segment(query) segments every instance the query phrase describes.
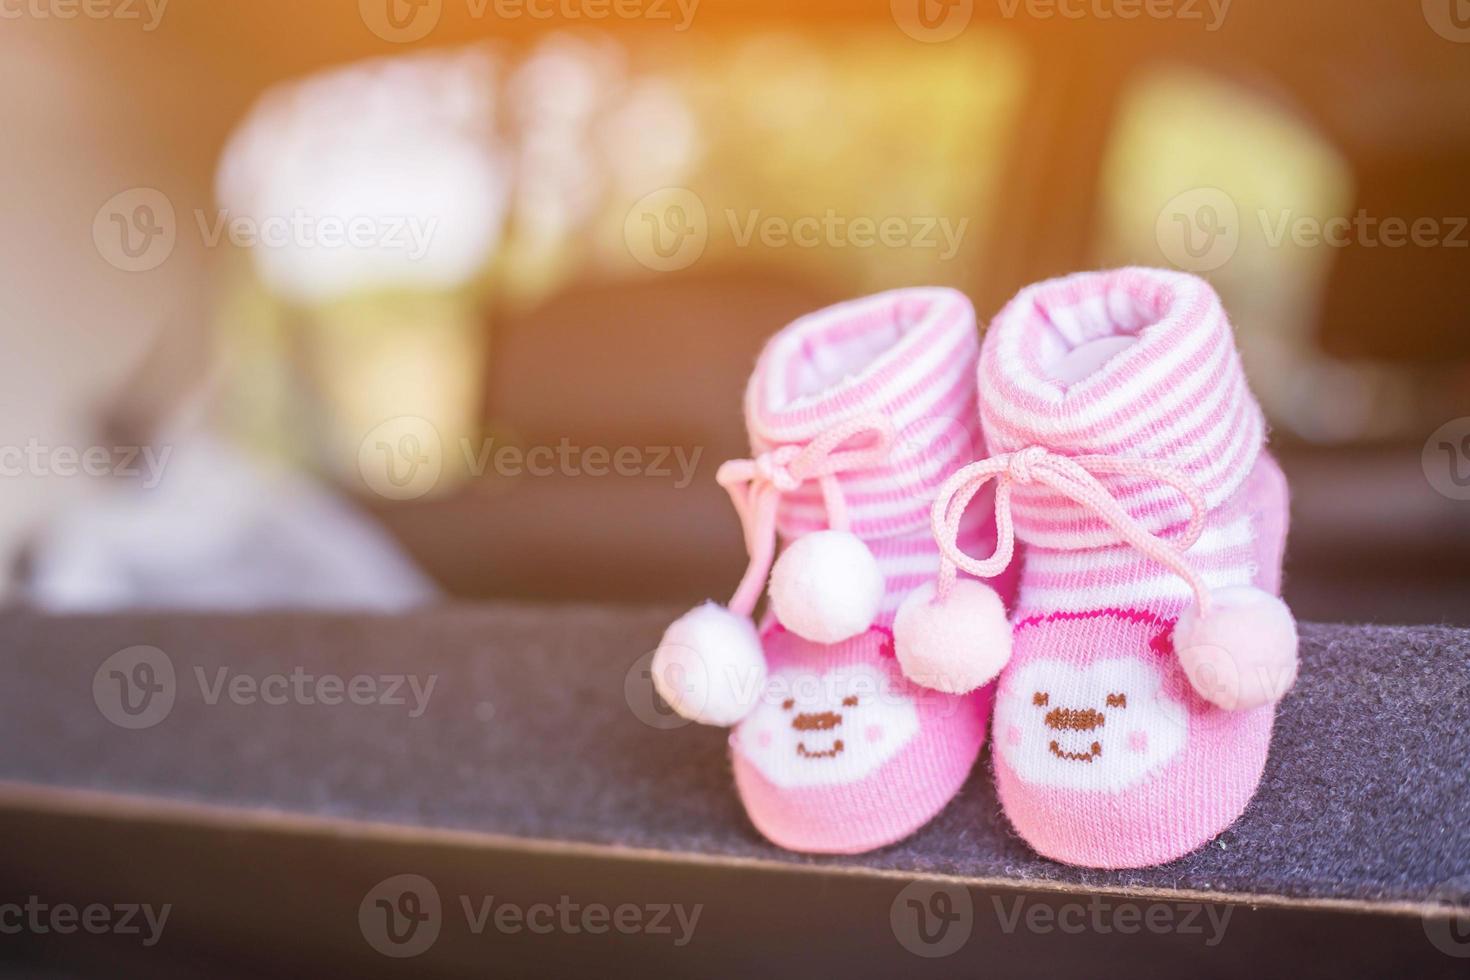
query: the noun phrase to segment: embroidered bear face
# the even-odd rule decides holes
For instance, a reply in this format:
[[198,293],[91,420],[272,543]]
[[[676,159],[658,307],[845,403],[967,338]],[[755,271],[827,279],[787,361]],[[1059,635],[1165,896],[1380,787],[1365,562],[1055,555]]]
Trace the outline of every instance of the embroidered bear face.
[[866,663],[819,672],[784,669],[771,675],[760,703],[735,731],[733,745],[772,783],[785,789],[850,783],[866,777],[894,756],[919,730],[918,706],[882,668]]
[[1119,792],[1140,782],[1170,761],[1183,747],[1187,738],[1187,718],[1184,706],[1163,691],[1163,676],[1150,664],[1134,658],[1100,660],[1082,668],[1059,660],[1039,659],[1024,663],[1004,678],[998,692],[994,728],[998,751],[1016,774],[1025,781],[1046,786]]

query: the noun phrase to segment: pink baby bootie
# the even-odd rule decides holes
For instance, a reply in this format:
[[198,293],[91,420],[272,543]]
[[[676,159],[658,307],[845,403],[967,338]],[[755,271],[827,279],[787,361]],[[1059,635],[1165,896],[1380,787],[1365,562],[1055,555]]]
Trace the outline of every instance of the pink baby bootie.
[[[1211,286],[1197,277],[1149,268],[1074,275],[1025,288],[995,319],[985,341],[979,368],[981,429],[994,456],[954,474],[935,501],[934,527],[945,557],[940,582],[959,570],[984,577],[1011,560],[1015,537],[1026,543],[1010,656],[997,691],[992,754],[1000,800],[1017,831],[1042,855],[1071,864],[1104,868],[1138,867],[1170,861],[1208,843],[1240,815],[1257,789],[1268,751],[1275,705],[1294,681],[1297,665],[1296,623],[1278,596],[1289,505],[1284,477],[1264,448],[1264,420],[1245,379],[1225,312]],[[978,561],[956,546],[953,528],[978,490],[994,488],[999,543],[992,558]]]
[[[718,474],[742,521],[751,564],[727,608],[707,602],[671,625],[653,659],[656,689],[681,715],[702,723],[735,727],[729,742],[737,786],[752,822],[771,841],[790,850],[854,854],[898,841],[926,823],[955,795],[969,772],[983,742],[993,691],[967,678],[904,671],[895,657],[890,629],[899,599],[930,578],[940,555],[928,524],[934,496],[947,477],[974,458],[979,442],[974,381],[979,346],[973,309],[961,293],[937,287],[894,291],[834,306],[794,321],[768,341],[746,390],[745,412],[754,458],[725,463]],[[984,549],[995,539],[987,514],[979,513],[954,532],[966,545]],[[769,575],[769,610],[759,631],[751,619]],[[1014,590],[1010,579],[995,584],[1000,595]]]

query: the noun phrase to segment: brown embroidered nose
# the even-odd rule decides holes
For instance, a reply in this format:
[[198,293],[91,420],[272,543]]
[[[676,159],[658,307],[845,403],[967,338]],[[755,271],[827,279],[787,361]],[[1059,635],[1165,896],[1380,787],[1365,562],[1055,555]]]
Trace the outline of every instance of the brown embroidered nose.
[[1067,708],[1056,708],[1046,714],[1044,720],[1046,725],[1052,729],[1061,730],[1090,731],[1104,725],[1105,719],[1102,713],[1093,709],[1076,710]]
[[833,729],[841,723],[842,715],[832,712],[823,712],[819,713],[802,713],[795,716],[792,721],[792,727],[798,731],[820,731]]

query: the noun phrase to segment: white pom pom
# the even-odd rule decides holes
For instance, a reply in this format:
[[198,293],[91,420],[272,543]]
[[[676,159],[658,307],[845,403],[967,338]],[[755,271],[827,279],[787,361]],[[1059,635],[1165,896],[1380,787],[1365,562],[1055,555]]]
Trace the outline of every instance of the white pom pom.
[[861,540],[849,532],[826,530],[808,534],[794,541],[777,560],[770,578],[769,593],[774,613],[783,626],[809,641],[825,644],[836,643],[866,631],[875,619],[884,593],[884,578],[875,558]]
[[904,675],[918,685],[953,694],[969,693],[995,678],[1010,659],[1012,634],[1002,599],[991,587],[972,579],[959,579],[945,601],[936,601],[934,583],[928,583],[911,593],[900,606],[894,622],[895,651]]
[[1180,616],[1173,633],[1174,649],[1193,687],[1206,700],[1228,710],[1246,710],[1279,701],[1294,683],[1298,667],[1298,640],[1294,617],[1281,599],[1254,587],[1240,586],[1216,590],[1211,593],[1211,613],[1203,618],[1193,606]]
[[748,617],[739,616],[712,601],[694,609],[673,623],[666,631],[652,661],[652,678],[657,691],[679,715],[693,721],[716,726],[731,726],[741,720],[758,701],[766,681],[766,664],[755,626]]

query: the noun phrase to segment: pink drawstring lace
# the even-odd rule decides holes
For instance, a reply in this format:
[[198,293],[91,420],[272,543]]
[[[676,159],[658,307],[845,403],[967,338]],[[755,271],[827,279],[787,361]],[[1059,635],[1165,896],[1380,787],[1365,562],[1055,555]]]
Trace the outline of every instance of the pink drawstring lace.
[[[784,445],[753,458],[726,461],[717,472],[716,481],[727,490],[741,522],[749,559],[747,570],[727,608],[746,617],[754,611],[774,560],[776,545],[776,516],[780,498],[810,480],[819,481],[830,529],[848,531],[848,515],[845,501],[836,474],[870,468],[884,463],[895,439],[893,424],[881,414],[854,418],[824,431],[804,445]],[[873,444],[864,448],[838,451],[842,445],[861,436],[872,436]]]
[[[1202,616],[1210,610],[1209,591],[1183,554],[1196,541],[1203,528],[1207,506],[1199,489],[1180,471],[1153,461],[1104,455],[1061,456],[1036,445],[1014,452],[998,455],[961,468],[942,487],[931,511],[931,529],[943,555],[935,596],[942,601],[951,592],[959,569],[980,578],[994,577],[1006,568],[1014,556],[1015,540],[1010,501],[1013,484],[1041,484],[1090,509],[1138,551],[1174,571],[1190,585]],[[1130,515],[1098,479],[1098,473],[1149,477],[1177,489],[1187,500],[1193,513],[1177,544],[1151,533]],[[977,493],[991,480],[996,480],[995,503],[997,546],[990,558],[975,559],[959,550],[957,542],[961,517]]]

